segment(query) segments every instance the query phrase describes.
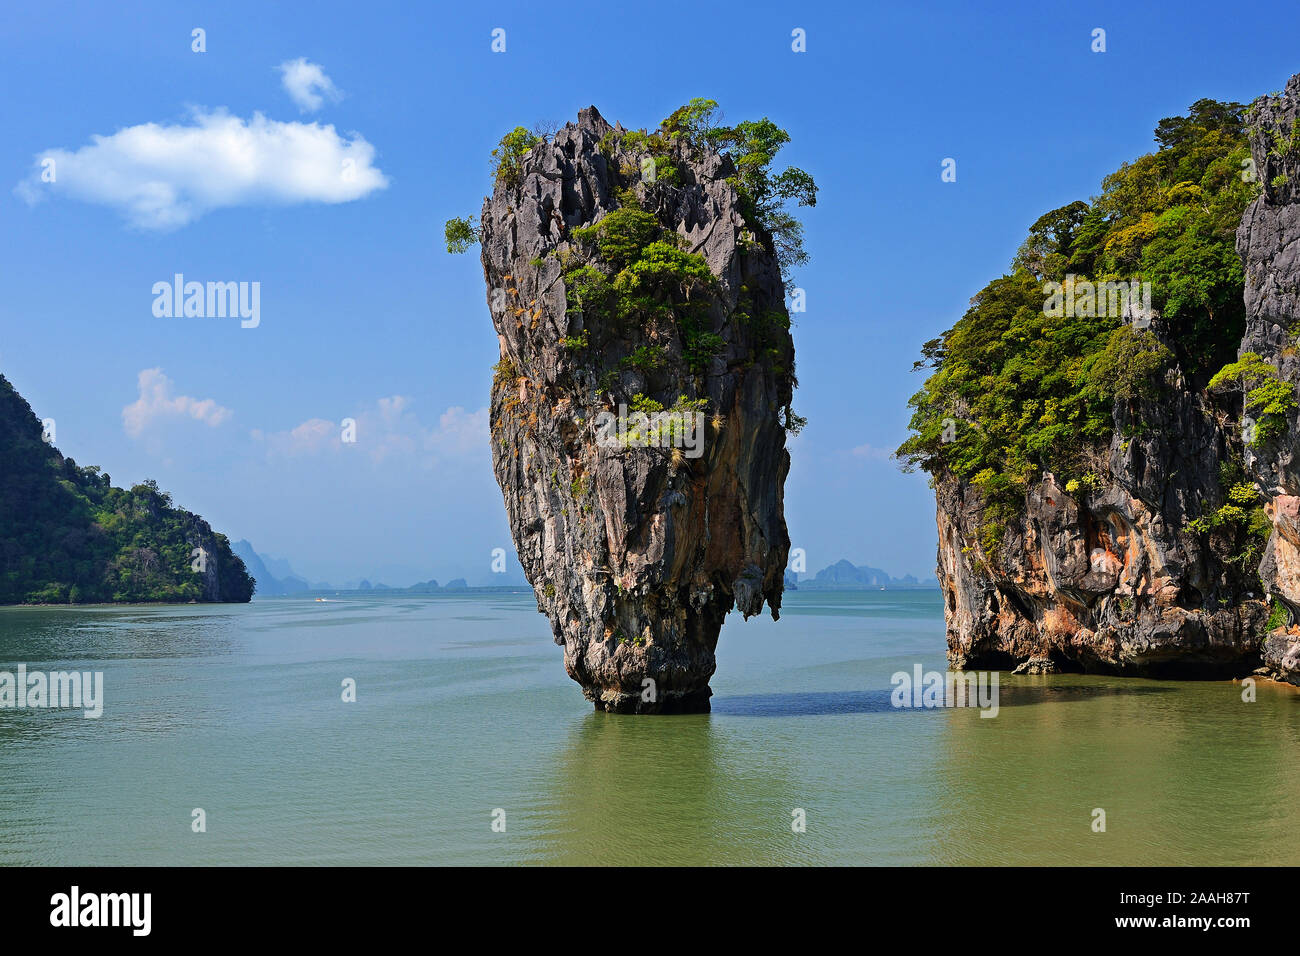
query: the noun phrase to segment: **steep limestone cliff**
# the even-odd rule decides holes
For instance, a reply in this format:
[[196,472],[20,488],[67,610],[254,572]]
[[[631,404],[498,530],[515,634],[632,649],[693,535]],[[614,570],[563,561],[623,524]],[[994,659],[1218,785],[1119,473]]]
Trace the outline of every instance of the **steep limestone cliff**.
[[998,547],[991,554],[979,546],[985,503],[976,489],[949,476],[937,481],[940,583],[945,595],[949,659],[958,668],[1019,668],[1033,672],[1084,670],[1148,676],[1232,676],[1250,672],[1258,656],[1259,631],[1269,613],[1265,602],[1246,579],[1185,527],[1203,511],[1202,502],[1223,503],[1218,473],[1231,439],[1201,396],[1187,392],[1173,375],[1167,400],[1142,404],[1137,414],[1151,427],[1132,439],[1117,431],[1095,473],[1106,478],[1094,488],[1068,492],[1048,473],[1028,491],[1024,514],[1010,522]]
[[[975,300],[964,322],[925,348],[935,374],[914,400],[913,436],[899,454],[930,472],[937,496],[938,576],[944,593],[949,658],[954,666],[1044,672],[1074,670],[1161,677],[1249,676],[1263,662],[1273,675],[1296,681],[1300,628],[1279,628],[1274,596],[1300,611],[1300,463],[1294,455],[1298,424],[1292,412],[1284,436],[1254,449],[1252,423],[1241,411],[1260,376],[1221,380],[1214,372],[1230,362],[1242,331],[1241,275],[1232,256],[1232,230],[1257,187],[1246,168],[1242,107],[1202,100],[1186,116],[1162,120],[1155,134],[1162,149],[1122,168],[1096,202],[1062,207],[1037,222],[1003,286],[1019,290],[1010,308]],[[1295,145],[1298,81],[1293,79],[1285,94],[1255,106],[1251,139],[1263,193],[1248,207],[1235,240],[1245,265],[1245,335],[1239,350],[1260,353],[1292,383],[1300,381],[1300,364],[1289,331],[1300,310],[1300,183],[1293,154],[1269,144]],[[1100,293],[1081,319],[1045,319],[1047,280],[1075,272],[1102,278],[1154,279],[1158,307],[1102,317]],[[999,388],[1001,393],[972,415],[969,407]],[[995,282],[981,296],[1009,295]],[[951,426],[940,440],[939,419]]]
[[760,613],[765,602],[778,617],[789,542],[783,512],[783,486],[789,465],[782,414],[790,409],[794,355],[781,275],[770,237],[745,212],[729,158],[685,137],[664,139],[648,162],[643,140],[607,123],[593,107],[503,170],[481,215],[482,266],[501,355],[490,400],[493,461],[520,561],[564,654],[566,670],[599,709],[627,712],[707,711],[719,628],[733,605],[746,617]]
[[[1247,210],[1237,234],[1237,247],[1246,269],[1245,294],[1248,321],[1241,352],[1257,354],[1280,372],[1281,380],[1294,387],[1300,380],[1300,357],[1296,345],[1300,327],[1300,77],[1296,75],[1279,95],[1262,97],[1253,104],[1249,118],[1252,155],[1263,190]],[[1300,439],[1300,423],[1294,410],[1286,414],[1280,433],[1248,449],[1248,465],[1265,495],[1272,528],[1259,573],[1269,594],[1286,606],[1291,621],[1300,620]],[[1264,664],[1273,675],[1300,685],[1300,627],[1286,622],[1270,631],[1263,649]],[[1247,429],[1259,426],[1248,410],[1244,417]]]

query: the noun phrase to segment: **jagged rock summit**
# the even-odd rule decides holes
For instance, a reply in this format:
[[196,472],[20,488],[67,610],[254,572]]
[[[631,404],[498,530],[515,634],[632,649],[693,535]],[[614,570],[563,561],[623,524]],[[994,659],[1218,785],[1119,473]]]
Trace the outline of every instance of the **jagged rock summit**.
[[789,542],[783,511],[783,487],[789,466],[782,412],[788,413],[794,381],[793,349],[781,273],[770,235],[745,212],[730,158],[684,138],[633,136],[590,107],[546,142],[537,143],[499,177],[481,215],[482,265],[501,354],[490,399],[493,463],[521,564],[563,650],[566,670],[598,709],[623,712],[708,711],[719,629],[733,606],[748,618],[766,605],[778,618]]

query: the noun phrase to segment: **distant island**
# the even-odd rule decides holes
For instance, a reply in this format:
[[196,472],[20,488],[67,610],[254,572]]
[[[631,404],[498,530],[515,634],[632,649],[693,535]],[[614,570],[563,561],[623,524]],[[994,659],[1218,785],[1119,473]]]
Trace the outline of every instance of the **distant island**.
[[[257,553],[250,542],[244,538],[232,544],[233,553],[240,558],[257,583],[257,594],[261,596],[279,596],[309,591],[314,589],[325,590],[330,589],[328,584],[313,585],[296,575],[285,561],[278,562]],[[279,575],[274,574],[270,568],[274,562]]]
[[877,590],[938,589],[937,581],[922,581],[909,574],[899,578],[892,577],[885,571],[867,566],[856,566],[847,560],[842,559],[807,578],[801,578],[791,572],[787,573],[786,587],[793,590]]
[[110,476],[96,466],[80,467],[46,440],[42,423],[4,375],[0,375],[0,604],[38,604],[248,602],[256,584],[226,538],[197,515],[174,506],[170,496],[149,479],[128,489],[112,487]]
[[288,561],[258,553],[249,540],[241,539],[232,546],[233,552],[239,556],[257,581],[258,596],[269,597],[347,592],[378,592],[397,595],[410,594],[497,592],[531,592],[531,587],[525,582],[507,582],[499,585],[470,586],[464,578],[455,578],[442,585],[435,579],[403,587],[395,587],[365,579],[337,584],[322,581],[310,582],[294,572]]
[[[233,552],[242,560],[257,581],[257,594],[263,597],[345,592],[375,591],[396,594],[420,594],[470,592],[516,592],[533,590],[526,582],[507,582],[500,585],[470,586],[464,578],[456,578],[444,584],[431,580],[403,587],[395,587],[363,578],[338,584],[321,581],[311,583],[294,571],[288,561],[257,552],[250,541],[242,539],[232,545]],[[910,573],[896,578],[885,571],[865,565],[857,567],[847,560],[842,559],[812,575],[800,577],[796,572],[786,571],[784,586],[787,590],[936,590],[939,586],[936,580],[920,580]]]

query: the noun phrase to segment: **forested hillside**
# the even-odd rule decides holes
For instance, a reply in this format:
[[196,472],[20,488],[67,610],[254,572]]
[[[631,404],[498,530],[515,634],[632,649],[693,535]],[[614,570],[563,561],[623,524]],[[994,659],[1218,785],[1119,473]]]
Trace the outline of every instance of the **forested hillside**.
[[0,374],[0,603],[188,602],[193,601],[247,602],[256,586],[224,535],[215,532],[201,517],[173,506],[170,496],[150,480],[126,489],[112,487],[109,475],[96,466],[81,467],[42,438],[42,426],[29,405]]

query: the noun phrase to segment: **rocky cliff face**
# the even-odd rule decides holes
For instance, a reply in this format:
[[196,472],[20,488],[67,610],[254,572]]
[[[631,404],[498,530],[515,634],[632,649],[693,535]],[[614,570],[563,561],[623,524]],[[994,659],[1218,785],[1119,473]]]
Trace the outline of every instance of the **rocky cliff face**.
[[947,478],[938,482],[939,579],[945,595],[949,658],[956,668],[1018,668],[1029,671],[1084,670],[1151,676],[1230,676],[1248,673],[1258,660],[1259,632],[1269,613],[1262,595],[1184,527],[1202,511],[1201,502],[1223,503],[1217,472],[1231,438],[1202,397],[1189,393],[1177,378],[1169,383],[1172,400],[1142,404],[1137,415],[1149,426],[1131,440],[1121,434],[1125,409],[1117,409],[1121,425],[1095,472],[1106,477],[1097,487],[1069,493],[1049,473],[1030,491],[1024,515],[1011,523],[993,555],[978,547],[984,504],[973,488]]
[[[1248,319],[1241,350],[1258,354],[1279,370],[1282,380],[1294,386],[1300,382],[1300,358],[1297,354],[1296,336],[1300,331],[1300,144],[1300,75],[1293,77],[1280,95],[1263,97],[1253,105],[1250,120],[1251,151],[1263,191],[1246,212],[1237,234],[1237,247],[1246,271],[1245,296]],[[1265,506],[1274,525],[1259,572],[1268,593],[1288,607],[1292,621],[1300,620],[1300,456],[1300,426],[1294,412],[1289,415],[1283,435],[1249,451],[1247,463],[1269,503]],[[1300,685],[1300,628],[1291,625],[1273,629],[1263,647],[1264,664],[1274,675]],[[1246,417],[1246,428],[1254,424]]]
[[[1012,521],[992,554],[979,546],[987,505],[970,484],[938,476],[939,578],[945,595],[949,657],[955,667],[1011,667],[1032,672],[1077,669],[1152,676],[1225,677],[1261,673],[1300,685],[1300,568],[1300,423],[1294,410],[1287,412],[1282,434],[1257,442],[1248,406],[1239,419],[1215,404],[1203,390],[1191,390],[1177,369],[1168,373],[1160,402],[1116,403],[1115,432],[1107,448],[1095,448],[1094,484],[1067,492],[1050,473],[1029,490],[1022,516]],[[1300,79],[1297,75],[1279,95],[1262,97],[1247,114],[1254,168],[1263,190],[1246,210],[1235,239],[1245,274],[1246,329],[1238,354],[1257,353],[1293,388],[1300,385],[1300,194]],[[1239,566],[1188,529],[1188,523],[1225,503],[1219,468],[1232,457],[1244,460],[1272,526],[1259,569]],[[1157,315],[1151,330],[1164,339],[1167,331]],[[1288,613],[1271,614],[1274,600]]]
[[[958,667],[1012,667],[1029,671],[1086,670],[1155,676],[1242,676],[1255,671],[1300,684],[1300,598],[1300,422],[1290,409],[1280,435],[1257,441],[1248,401],[1242,414],[1188,383],[1177,366],[1167,372],[1160,399],[1115,403],[1114,432],[1107,447],[1091,448],[1090,481],[1065,487],[1047,472],[1027,492],[1023,507],[992,550],[982,546],[989,506],[972,484],[938,473],[939,581],[945,592],[949,658]],[[1280,94],[1259,99],[1246,114],[1254,169],[1262,190],[1243,215],[1235,241],[1245,274],[1246,325],[1238,355],[1260,355],[1293,391],[1300,382],[1300,356],[1295,341],[1300,313],[1300,75]],[[1229,500],[1222,469],[1243,460],[1272,527],[1259,567],[1243,565],[1242,553],[1216,545],[1212,535],[1188,527],[1221,509],[1242,514],[1251,505]],[[1177,346],[1171,330],[1157,314],[1150,330],[1169,346]],[[1246,379],[1235,401],[1237,411],[1261,379]],[[1181,120],[1161,121],[1168,147]]]
[[707,711],[719,628],[733,606],[748,618],[767,605],[778,617],[789,542],[783,514],[783,486],[789,465],[780,413],[792,400],[793,352],[780,272],[769,241],[742,211],[728,158],[677,141],[653,162],[623,143],[624,133],[591,108],[521,159],[516,175],[500,177],[481,217],[482,263],[501,355],[490,401],[493,461],[520,561],[563,651],[567,671],[599,709],[630,712]]

